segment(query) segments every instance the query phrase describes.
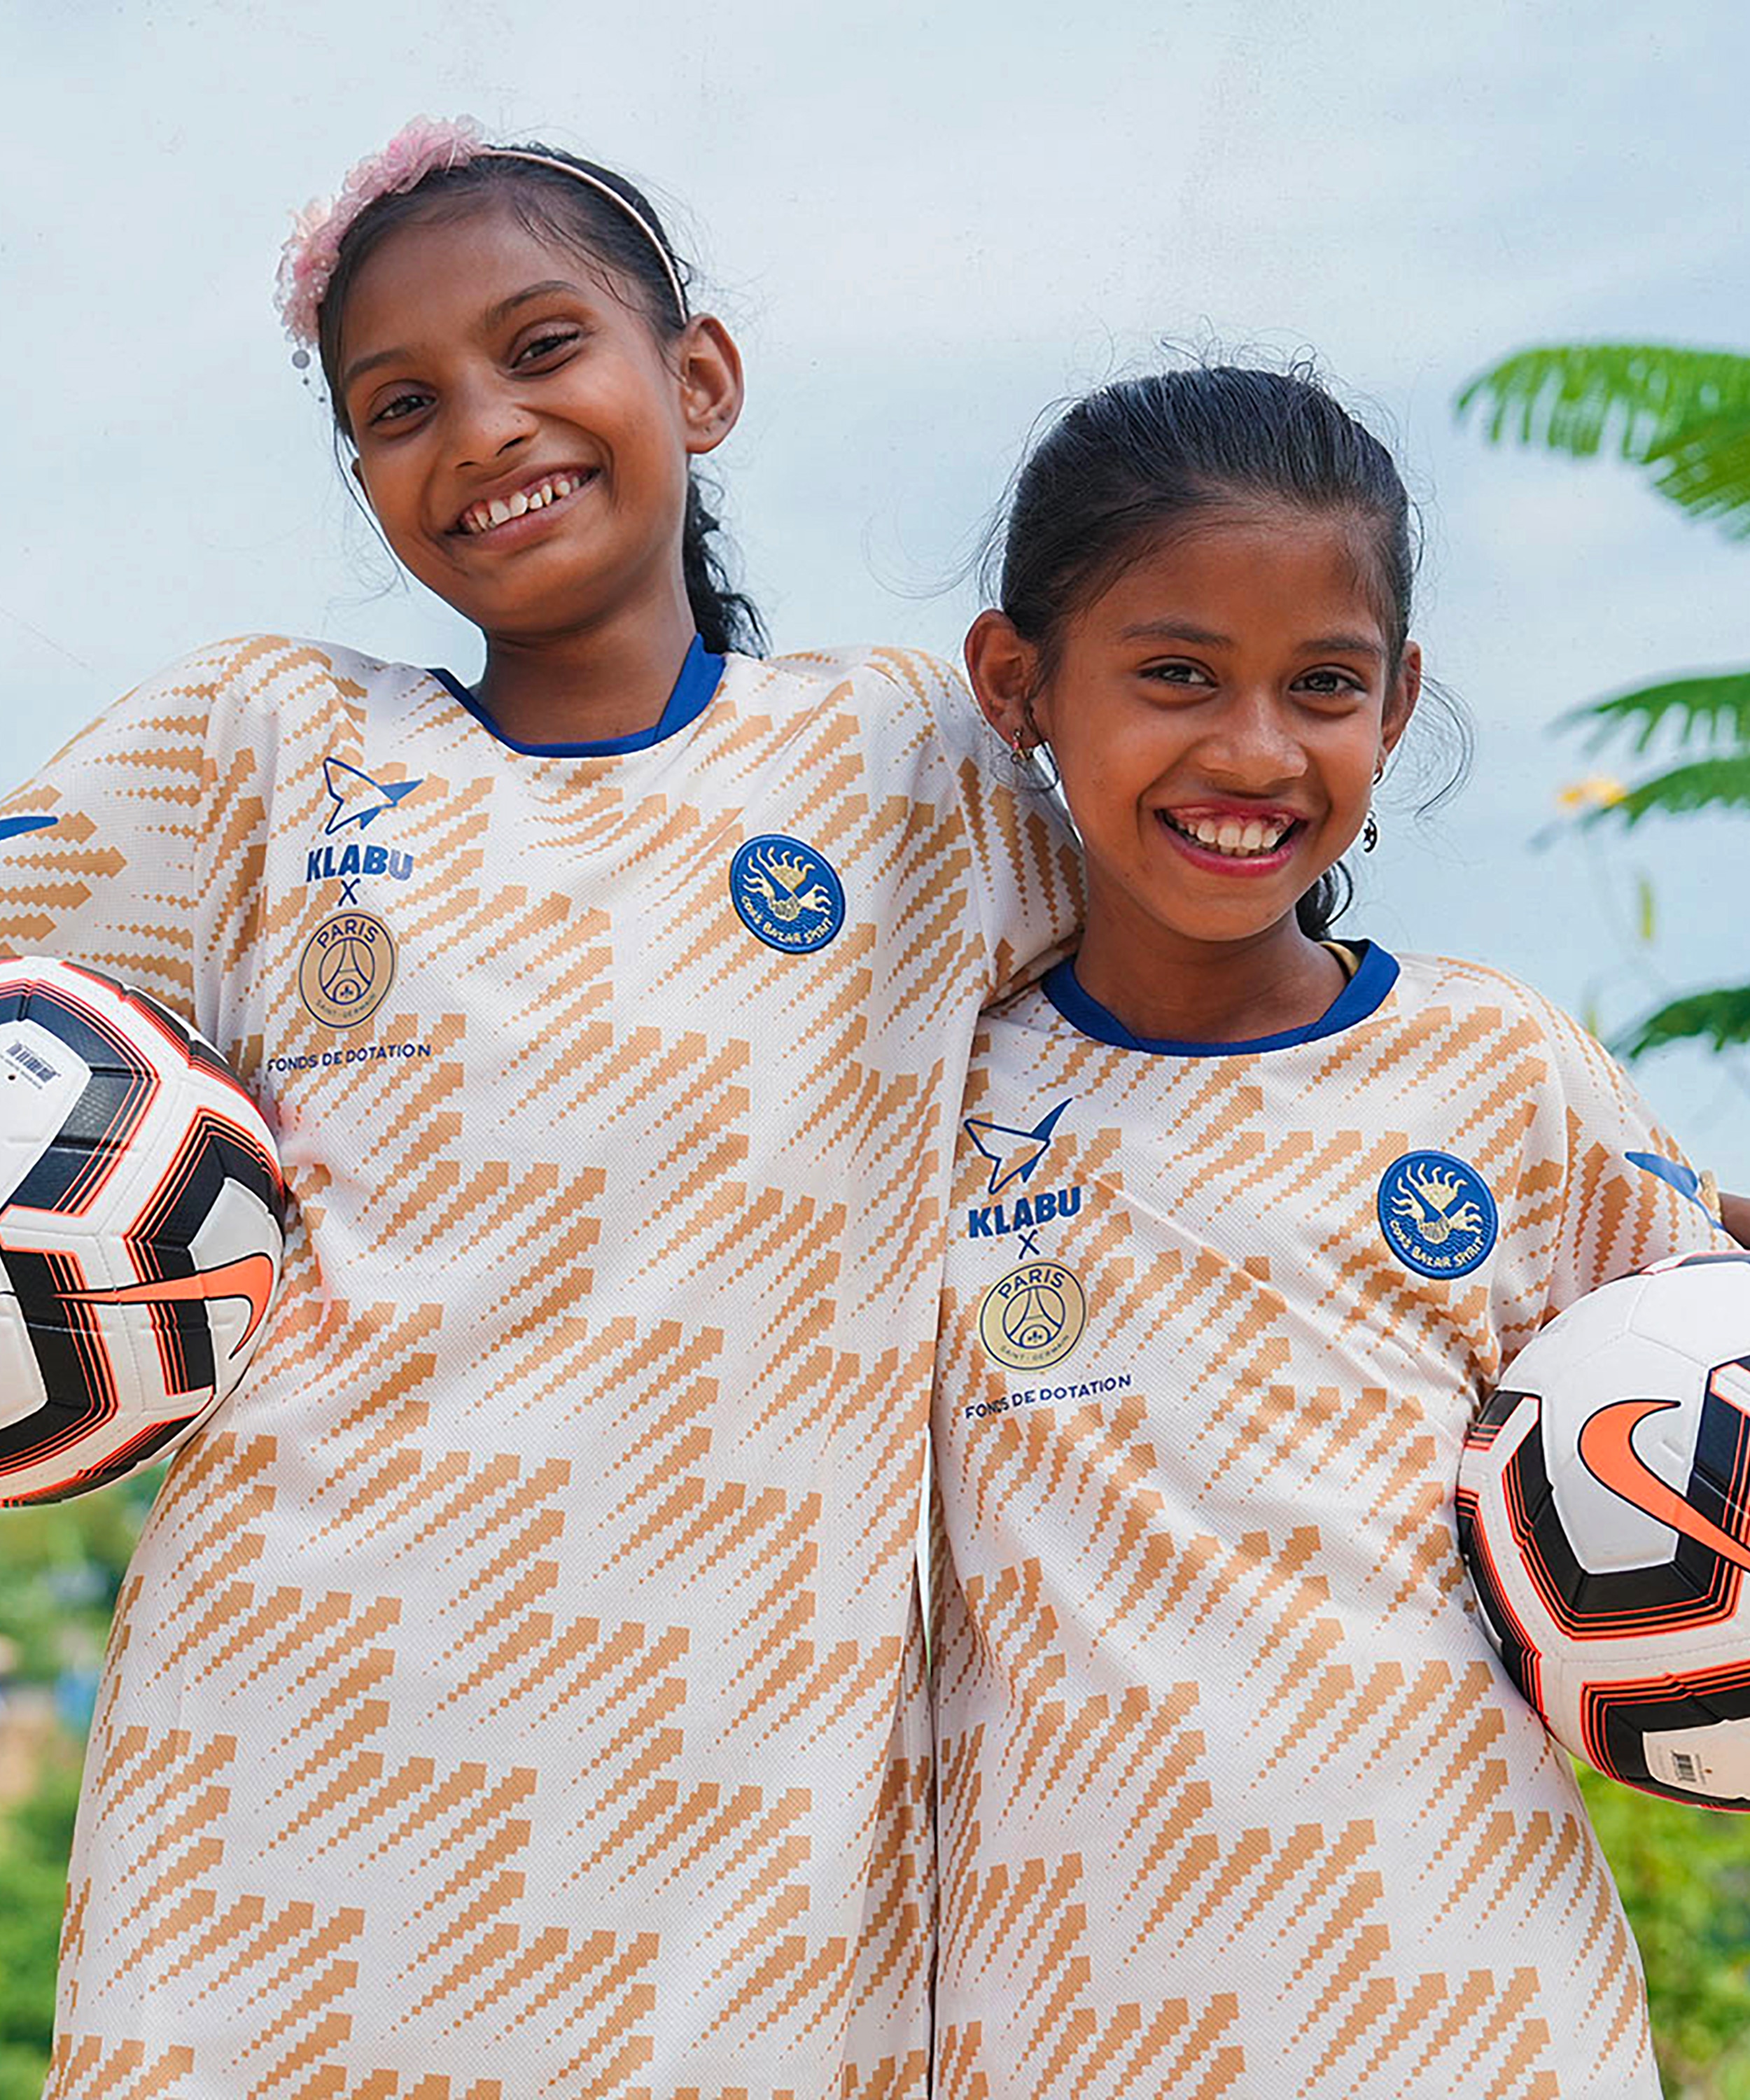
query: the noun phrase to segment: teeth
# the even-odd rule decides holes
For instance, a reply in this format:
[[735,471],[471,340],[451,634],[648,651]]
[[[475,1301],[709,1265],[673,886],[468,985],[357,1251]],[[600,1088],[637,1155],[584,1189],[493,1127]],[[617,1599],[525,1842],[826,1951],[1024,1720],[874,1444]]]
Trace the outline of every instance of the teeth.
[[507,499],[495,498],[465,511],[461,522],[462,529],[469,534],[478,535],[515,518],[547,506],[572,493],[581,484],[580,480],[562,474],[531,490],[518,492]]
[[1174,827],[1208,849],[1233,855],[1253,855],[1276,851],[1291,827],[1292,820],[1223,818],[1189,817],[1182,818],[1169,815],[1167,820]]

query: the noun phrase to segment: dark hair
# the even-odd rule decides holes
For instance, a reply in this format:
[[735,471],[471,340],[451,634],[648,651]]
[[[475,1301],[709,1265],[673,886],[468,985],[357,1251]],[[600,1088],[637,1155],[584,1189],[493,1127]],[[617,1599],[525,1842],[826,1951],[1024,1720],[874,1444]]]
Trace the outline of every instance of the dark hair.
[[[362,266],[393,232],[408,223],[461,214],[484,201],[501,201],[531,234],[569,249],[594,265],[606,267],[631,288],[643,319],[663,343],[674,341],[688,324],[662,261],[665,255],[684,293],[694,273],[675,251],[653,205],[629,180],[611,170],[542,143],[532,143],[430,172],[409,190],[381,195],[363,212],[345,234],[318,315],[317,351],[340,437],[354,443],[339,388],[341,339],[350,292]],[[690,471],[682,533],[683,575],[693,618],[708,651],[761,652],[767,643],[763,621],[749,597],[733,588],[729,566],[712,540],[721,527],[705,498],[708,484],[694,467]],[[653,231],[660,253],[633,220],[589,185],[558,169],[508,157],[509,152],[537,153],[590,176],[624,199]]]
[[[1281,504],[1351,519],[1368,553],[1369,580],[1395,673],[1408,635],[1419,549],[1409,498],[1391,454],[1302,367],[1287,373],[1217,364],[1175,370],[1112,383],[1073,404],[1038,442],[1017,476],[999,550],[987,559],[987,586],[1019,633],[1038,649],[1042,675],[1049,675],[1067,619],[1109,587],[1151,545],[1202,516],[1250,501]],[[1321,939],[1351,898],[1351,880],[1339,862],[1298,901],[1298,923],[1311,937]],[[1453,702],[1435,689],[1460,746],[1451,787],[1462,773],[1469,731]]]

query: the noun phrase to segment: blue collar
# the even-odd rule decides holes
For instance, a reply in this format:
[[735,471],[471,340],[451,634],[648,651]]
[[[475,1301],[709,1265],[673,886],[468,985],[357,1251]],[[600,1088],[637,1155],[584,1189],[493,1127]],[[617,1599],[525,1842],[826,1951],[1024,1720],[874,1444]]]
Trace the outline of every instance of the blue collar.
[[1376,942],[1355,943],[1361,958],[1355,973],[1323,1015],[1303,1027],[1251,1040],[1223,1043],[1146,1039],[1133,1035],[1113,1013],[1086,992],[1074,975],[1073,957],[1056,964],[1043,978],[1041,988],[1060,1015],[1085,1036],[1127,1050],[1187,1057],[1229,1056],[1281,1049],[1333,1035],[1371,1016],[1383,1002],[1400,974],[1398,960]]
[[621,737],[581,742],[535,743],[519,741],[501,729],[476,695],[449,671],[435,668],[431,673],[500,743],[522,754],[542,757],[588,757],[618,755],[650,748],[685,730],[706,710],[724,673],[725,658],[706,651],[702,638],[695,633],[659,720],[652,727]]

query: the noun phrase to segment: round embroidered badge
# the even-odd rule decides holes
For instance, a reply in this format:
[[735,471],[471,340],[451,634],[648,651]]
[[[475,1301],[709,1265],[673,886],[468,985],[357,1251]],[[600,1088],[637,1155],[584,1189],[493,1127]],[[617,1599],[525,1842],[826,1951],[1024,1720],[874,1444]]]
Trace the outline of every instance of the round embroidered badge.
[[783,835],[759,835],[743,844],[730,863],[729,885],[732,902],[744,925],[767,946],[787,952],[809,952],[827,945],[841,929],[847,912],[844,890],[837,873],[818,849]]
[[979,1337],[986,1355],[1010,1369],[1031,1370],[1053,1365],[1070,1354],[1085,1330],[1087,1312],[1086,1296],[1076,1274],[1057,1263],[1043,1261],[1024,1264],[998,1279],[985,1294],[979,1312]]
[[1426,1277],[1443,1278],[1462,1276],[1478,1268],[1493,1248],[1499,1233],[1498,1211],[1490,1190],[1475,1170],[1457,1158],[1437,1150],[1417,1150],[1401,1156],[1387,1168],[1378,1187],[1377,1211],[1381,1229],[1391,1251],[1405,1266]]
[[343,1029],[358,1026],[374,1014],[389,993],[396,970],[396,948],[387,925],[370,912],[348,911],[332,915],[316,927],[304,946],[298,969],[298,989],[304,1004],[315,1017],[329,1027]]

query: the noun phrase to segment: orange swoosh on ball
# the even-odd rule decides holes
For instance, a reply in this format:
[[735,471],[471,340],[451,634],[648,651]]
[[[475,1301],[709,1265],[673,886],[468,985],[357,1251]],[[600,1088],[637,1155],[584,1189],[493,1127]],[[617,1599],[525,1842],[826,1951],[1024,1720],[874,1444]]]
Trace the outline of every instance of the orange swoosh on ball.
[[1672,1400],[1621,1401],[1599,1410],[1585,1422],[1578,1437],[1579,1454],[1594,1477],[1616,1495],[1668,1527],[1708,1547],[1740,1568],[1750,1569],[1750,1548],[1706,1517],[1646,1465],[1632,1447],[1633,1431],[1643,1418],[1679,1405]]
[[247,1299],[252,1312],[239,1346],[248,1345],[267,1312],[275,1282],[274,1265],[268,1256],[257,1253],[185,1277],[142,1282],[130,1285],[64,1293],[67,1298],[86,1303],[161,1303],[235,1297]]

